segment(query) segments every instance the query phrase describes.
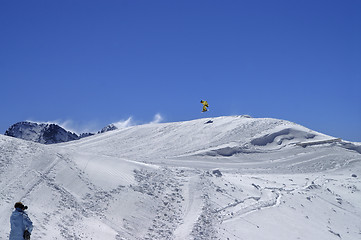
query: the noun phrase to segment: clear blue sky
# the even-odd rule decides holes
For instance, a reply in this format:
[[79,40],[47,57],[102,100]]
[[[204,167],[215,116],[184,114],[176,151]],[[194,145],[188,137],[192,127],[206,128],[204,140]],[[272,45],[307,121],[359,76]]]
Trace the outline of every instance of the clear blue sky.
[[[338,1],[329,0],[241,1],[202,1],[198,0],[186,1],[136,1],[49,0],[25,1],[0,0],[0,78],[1,82],[0,105],[1,110],[0,129],[1,134],[13,123],[24,120],[69,122],[77,129],[91,128],[96,129],[131,116],[140,123],[151,122],[155,114],[160,113],[166,122],[189,120],[209,116],[248,114],[254,117],[269,117],[289,120],[323,133],[349,140],[361,142],[361,0]],[[201,98],[209,101],[211,111],[201,115]]]

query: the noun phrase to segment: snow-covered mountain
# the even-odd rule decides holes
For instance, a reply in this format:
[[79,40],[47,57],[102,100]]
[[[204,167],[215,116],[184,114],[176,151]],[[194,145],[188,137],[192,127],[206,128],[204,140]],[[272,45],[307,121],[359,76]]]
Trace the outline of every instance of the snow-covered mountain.
[[[50,144],[66,142],[76,140],[94,135],[94,133],[82,133],[78,136],[77,134],[67,130],[54,123],[39,123],[26,121],[16,123],[9,127],[6,131],[4,135],[14,137],[25,140],[46,144]],[[117,130],[118,128],[113,124],[109,124],[99,131],[98,134],[103,133],[109,131]]]
[[110,131],[116,130],[118,129],[114,124],[110,124],[101,129],[98,133],[104,133]]
[[27,121],[22,121],[24,122],[19,122],[12,125],[5,133],[5,135],[35,142],[46,144],[51,144],[63,142],[71,141],[79,139],[79,136],[76,134],[66,130],[56,124],[40,123],[31,122]]
[[268,240],[313,239],[317,240],[348,239],[361,239],[361,143],[351,143],[316,132],[299,125],[284,120],[230,116],[182,122],[140,125],[107,132],[75,141],[50,145],[45,145],[0,135],[0,239],[7,239],[10,227],[9,218],[15,201],[22,201],[29,207],[28,212],[34,223],[33,239],[247,239]]

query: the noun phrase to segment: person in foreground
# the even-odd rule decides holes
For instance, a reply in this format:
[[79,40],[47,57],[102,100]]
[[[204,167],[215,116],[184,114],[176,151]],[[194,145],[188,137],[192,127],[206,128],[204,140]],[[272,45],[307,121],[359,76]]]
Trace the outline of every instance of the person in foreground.
[[10,218],[11,229],[10,233],[9,240],[24,240],[22,239],[29,240],[30,236],[33,229],[33,225],[32,222],[25,211],[28,207],[23,205],[25,204],[20,202],[16,202],[14,206],[15,208]]

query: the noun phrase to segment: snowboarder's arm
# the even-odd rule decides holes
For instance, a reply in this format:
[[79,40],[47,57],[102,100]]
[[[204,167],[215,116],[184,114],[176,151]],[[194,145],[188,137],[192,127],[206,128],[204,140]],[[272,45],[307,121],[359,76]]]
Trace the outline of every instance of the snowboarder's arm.
[[32,222],[26,213],[24,213],[23,216],[23,221],[26,231],[27,229],[29,233],[31,233],[33,229],[33,224]]

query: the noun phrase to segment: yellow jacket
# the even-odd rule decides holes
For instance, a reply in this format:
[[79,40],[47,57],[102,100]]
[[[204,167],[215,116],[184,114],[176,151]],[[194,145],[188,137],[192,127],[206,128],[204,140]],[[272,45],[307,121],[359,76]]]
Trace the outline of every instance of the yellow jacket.
[[208,107],[208,102],[207,101],[203,101],[202,99],[201,103],[206,107]]

